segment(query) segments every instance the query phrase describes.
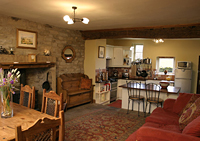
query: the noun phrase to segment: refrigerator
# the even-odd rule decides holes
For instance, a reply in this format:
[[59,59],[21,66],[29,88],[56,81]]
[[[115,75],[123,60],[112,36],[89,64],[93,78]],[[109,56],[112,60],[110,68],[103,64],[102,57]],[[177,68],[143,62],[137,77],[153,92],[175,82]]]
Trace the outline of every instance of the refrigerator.
[[180,92],[183,93],[191,93],[191,89],[192,77],[192,70],[180,69],[175,69],[175,87],[181,87],[181,88]]

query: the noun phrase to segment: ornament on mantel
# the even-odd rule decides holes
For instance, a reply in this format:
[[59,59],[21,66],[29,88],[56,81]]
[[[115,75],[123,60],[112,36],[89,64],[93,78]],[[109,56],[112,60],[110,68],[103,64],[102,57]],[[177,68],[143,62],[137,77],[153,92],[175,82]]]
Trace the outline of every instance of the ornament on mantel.
[[44,55],[47,56],[51,55],[50,54],[50,50],[46,49],[44,51]]

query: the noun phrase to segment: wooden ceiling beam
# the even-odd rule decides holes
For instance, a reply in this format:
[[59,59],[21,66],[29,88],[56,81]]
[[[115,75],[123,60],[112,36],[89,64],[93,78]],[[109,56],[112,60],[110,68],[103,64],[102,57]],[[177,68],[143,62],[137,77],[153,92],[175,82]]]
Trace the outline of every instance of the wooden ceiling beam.
[[81,31],[83,39],[85,40],[92,39],[105,39],[124,38],[153,38],[151,39],[158,38],[170,39],[179,38],[200,38],[200,23],[196,23],[198,24],[188,24],[163,26],[147,27],[126,28],[116,29],[111,29],[97,30],[93,30]]

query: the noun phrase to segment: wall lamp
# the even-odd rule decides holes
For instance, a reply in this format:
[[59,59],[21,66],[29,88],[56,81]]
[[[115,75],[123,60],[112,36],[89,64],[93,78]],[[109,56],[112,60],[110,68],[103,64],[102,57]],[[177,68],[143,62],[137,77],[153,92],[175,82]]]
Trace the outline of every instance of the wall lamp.
[[88,24],[89,23],[89,19],[84,17],[85,18],[79,19],[81,18],[75,18],[75,11],[77,8],[78,7],[74,6],[72,8],[74,11],[74,18],[71,18],[67,15],[66,14],[63,18],[63,20],[69,24],[74,24],[76,22],[81,22],[85,24]]

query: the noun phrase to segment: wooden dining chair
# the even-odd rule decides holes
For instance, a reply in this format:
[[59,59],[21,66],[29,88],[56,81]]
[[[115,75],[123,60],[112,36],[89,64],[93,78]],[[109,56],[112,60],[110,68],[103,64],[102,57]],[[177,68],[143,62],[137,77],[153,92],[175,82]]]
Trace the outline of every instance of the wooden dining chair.
[[149,113],[150,115],[151,105],[152,104],[156,104],[157,106],[157,108],[160,104],[162,108],[162,104],[164,100],[160,98],[160,94],[161,86],[154,83],[148,83],[150,84],[146,84],[146,110],[147,108],[147,101],[149,104]]
[[33,86],[32,88],[28,85],[23,86],[23,84],[21,84],[20,96],[20,100],[19,104],[27,107],[30,108],[34,109],[35,107],[35,87]]
[[[141,89],[141,82],[133,81],[129,81],[131,82],[126,81],[127,85],[128,95],[128,106],[127,115],[129,111],[130,100],[131,102],[132,100],[132,112],[133,110],[134,102],[135,100],[138,104],[138,116],[140,116],[140,104],[142,101],[143,105],[143,112],[145,112],[144,107],[145,100],[144,95],[143,97],[140,93]],[[134,89],[130,88],[130,85],[132,85],[136,88]]]
[[61,92],[60,95],[56,94],[56,92],[52,91],[51,91],[47,93],[46,94],[46,89],[43,89],[43,94],[42,107],[41,112],[44,113],[51,115],[55,117],[57,117],[59,112],[59,111],[63,110],[63,95]]
[[50,119],[45,117],[41,119],[39,119],[33,124],[34,125],[28,128],[29,129],[23,130],[22,131],[21,126],[17,126],[15,129],[15,140],[18,141],[33,141],[31,140],[38,141],[47,141],[51,140],[52,141],[56,141],[57,138],[56,133],[57,128],[59,127],[59,141],[64,141],[64,128],[65,130],[64,123],[64,111],[60,111],[59,114],[59,118],[54,119]]

